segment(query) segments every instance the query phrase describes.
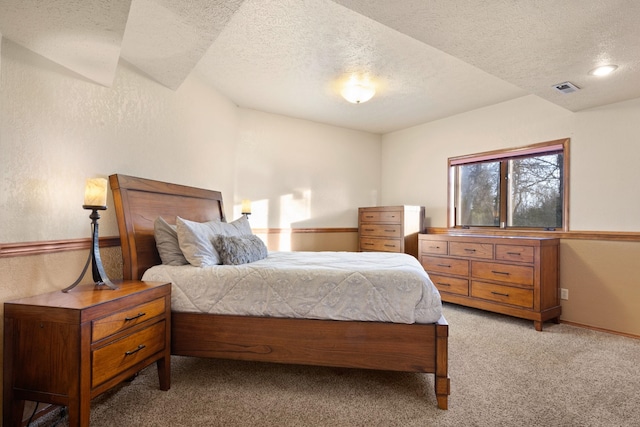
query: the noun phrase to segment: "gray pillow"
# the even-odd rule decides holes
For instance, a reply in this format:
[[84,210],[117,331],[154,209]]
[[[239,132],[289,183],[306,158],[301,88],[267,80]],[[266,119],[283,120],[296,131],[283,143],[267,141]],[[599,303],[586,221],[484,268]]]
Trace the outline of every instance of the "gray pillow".
[[154,222],[154,233],[156,245],[159,255],[163,264],[175,266],[186,265],[188,263],[181,250],[178,241],[176,226],[168,223],[162,217],[158,217]]
[[263,241],[257,235],[230,236],[218,235],[213,240],[213,245],[218,253],[223,265],[237,265],[254,262],[268,257],[268,251]]

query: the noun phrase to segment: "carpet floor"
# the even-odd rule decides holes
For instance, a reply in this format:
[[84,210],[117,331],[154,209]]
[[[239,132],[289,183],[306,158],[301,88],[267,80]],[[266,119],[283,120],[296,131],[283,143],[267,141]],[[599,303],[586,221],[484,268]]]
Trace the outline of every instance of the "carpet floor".
[[[165,392],[159,390],[155,364],[145,369],[134,379],[92,400],[91,426],[444,426],[640,426],[640,340],[590,330],[563,324],[546,324],[543,332],[536,332],[532,322],[445,303],[444,313],[450,325],[449,350],[449,373],[452,380],[448,411],[438,410],[434,396],[432,375],[204,359],[172,356],[172,388]],[[39,420],[38,425],[65,425],[66,421],[54,414]]]

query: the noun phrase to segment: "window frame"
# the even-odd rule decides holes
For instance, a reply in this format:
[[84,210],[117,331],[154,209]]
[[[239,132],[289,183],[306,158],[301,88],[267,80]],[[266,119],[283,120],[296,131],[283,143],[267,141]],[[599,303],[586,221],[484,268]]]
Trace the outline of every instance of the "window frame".
[[[448,177],[447,228],[461,230],[484,230],[488,232],[496,230],[505,231],[522,231],[569,232],[569,190],[570,138],[561,139],[543,142],[521,147],[490,151],[448,158]],[[455,208],[456,198],[456,191],[455,166],[490,161],[502,161],[519,158],[526,156],[551,154],[561,151],[563,156],[562,187],[563,192],[562,199],[562,227],[551,229],[540,227],[518,227],[502,225],[494,226],[468,226],[456,225],[456,212]],[[500,205],[500,217],[506,219],[507,205],[506,201]],[[500,182],[500,190],[503,195],[506,190],[507,183],[501,176]],[[500,175],[504,176],[503,170]]]

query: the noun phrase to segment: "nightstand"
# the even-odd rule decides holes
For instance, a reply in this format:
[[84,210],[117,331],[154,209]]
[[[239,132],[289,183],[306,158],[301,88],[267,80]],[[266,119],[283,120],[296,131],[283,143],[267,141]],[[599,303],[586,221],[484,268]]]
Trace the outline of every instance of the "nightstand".
[[157,362],[160,390],[170,389],[170,322],[171,284],[157,282],[123,281],[117,290],[97,290],[93,284],[79,286],[67,293],[57,291],[4,303],[4,404],[3,425],[21,425],[25,400],[68,406],[70,426],[88,426],[90,417],[90,400],[125,380],[153,362]]

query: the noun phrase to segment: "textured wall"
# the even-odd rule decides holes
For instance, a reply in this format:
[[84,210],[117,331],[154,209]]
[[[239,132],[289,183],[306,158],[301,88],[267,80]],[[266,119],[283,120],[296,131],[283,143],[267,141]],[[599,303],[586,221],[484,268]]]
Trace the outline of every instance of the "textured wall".
[[[85,179],[96,176],[104,177],[116,172],[222,190],[224,194],[232,194],[234,160],[238,113],[237,107],[196,79],[190,79],[174,92],[147,79],[125,63],[121,64],[113,88],[106,88],[82,79],[63,68],[6,40],[3,44],[1,77],[0,138],[2,153],[0,160],[0,205],[3,211],[0,226],[0,242],[16,242],[88,237],[90,220],[82,207]],[[117,235],[117,227],[113,210],[109,208],[101,217],[101,235]],[[109,194],[108,205],[113,205]]]

